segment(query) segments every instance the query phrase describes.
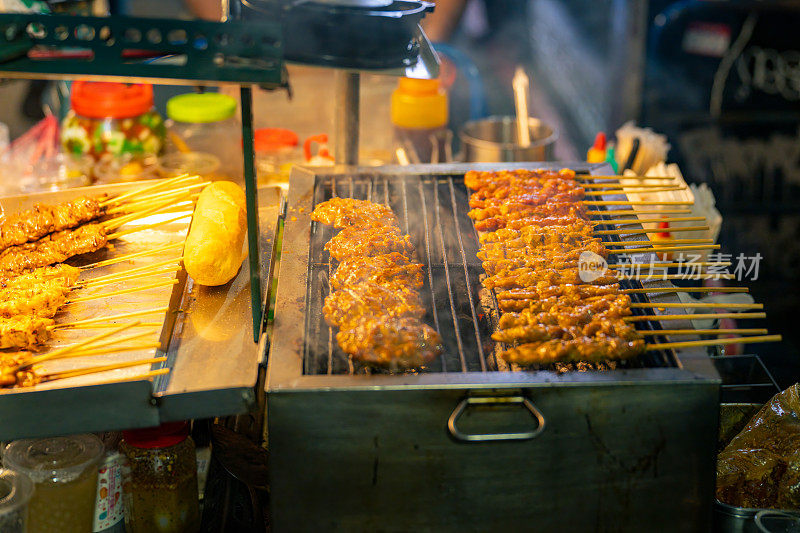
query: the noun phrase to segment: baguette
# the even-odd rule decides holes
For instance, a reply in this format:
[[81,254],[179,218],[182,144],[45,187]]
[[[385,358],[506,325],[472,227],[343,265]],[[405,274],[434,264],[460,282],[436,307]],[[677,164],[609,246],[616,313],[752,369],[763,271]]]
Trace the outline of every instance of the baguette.
[[246,255],[244,244],[246,233],[246,216],[245,193],[239,186],[232,182],[220,181],[207,186],[199,196],[190,230],[187,236],[184,253],[184,265],[187,272],[198,284],[210,286],[223,285],[235,277]]

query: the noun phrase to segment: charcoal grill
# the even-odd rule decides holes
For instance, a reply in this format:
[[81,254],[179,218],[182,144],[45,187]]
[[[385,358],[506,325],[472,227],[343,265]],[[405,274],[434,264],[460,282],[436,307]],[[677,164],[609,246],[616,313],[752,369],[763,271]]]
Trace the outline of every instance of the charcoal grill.
[[[470,169],[520,168],[526,165],[439,165],[319,173],[297,168],[292,174],[267,379],[269,433],[273,524],[279,530],[517,530],[639,529],[644,524],[663,524],[666,530],[704,530],[710,521],[720,380],[704,351],[650,352],[626,363],[560,364],[522,370],[495,358],[496,347],[490,336],[499,314],[493,294],[482,287],[477,235],[469,217],[463,174]],[[372,370],[353,362],[337,347],[335,332],[324,323],[322,308],[332,267],[324,246],[335,230],[309,220],[313,206],[333,196],[361,198],[390,205],[415,245],[426,275],[422,296],[428,313],[424,320],[442,334],[446,353],[423,370],[399,374]],[[609,173],[606,167],[565,164],[576,171]],[[676,294],[664,293],[658,301],[677,301]],[[659,323],[643,323],[637,327],[659,328]]]

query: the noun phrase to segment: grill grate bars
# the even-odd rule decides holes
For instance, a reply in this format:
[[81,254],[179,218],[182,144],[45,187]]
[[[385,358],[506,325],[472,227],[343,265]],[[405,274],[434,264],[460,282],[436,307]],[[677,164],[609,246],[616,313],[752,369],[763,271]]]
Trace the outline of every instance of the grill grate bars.
[[[484,372],[494,370],[515,370],[496,357],[495,343],[490,338],[500,314],[494,292],[484,289],[480,281],[484,271],[476,255],[479,248],[478,234],[467,215],[469,194],[460,176],[404,175],[357,174],[342,176],[317,176],[313,206],[335,196],[359,198],[382,203],[391,208],[398,217],[402,231],[409,235],[416,248],[417,257],[425,265],[426,273],[420,294],[427,312],[423,320],[440,332],[445,346],[445,353],[421,372]],[[330,227],[312,223],[309,263],[304,364],[304,374],[380,374],[381,370],[364,367],[343,353],[336,342],[334,330],[324,322],[322,307],[330,288],[328,283],[334,267],[324,246],[335,233]],[[632,361],[618,363],[614,365],[560,364],[543,366],[540,370],[560,371],[673,366],[668,354],[648,354]]]

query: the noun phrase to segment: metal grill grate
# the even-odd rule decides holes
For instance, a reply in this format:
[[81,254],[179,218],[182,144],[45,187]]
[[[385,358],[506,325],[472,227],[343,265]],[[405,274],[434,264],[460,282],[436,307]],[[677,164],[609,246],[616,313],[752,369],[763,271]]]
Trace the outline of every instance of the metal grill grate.
[[[463,183],[463,175],[418,175],[390,176],[361,174],[353,176],[317,176],[313,206],[336,196],[363,199],[388,205],[397,216],[401,229],[411,237],[418,259],[425,267],[424,285],[420,292],[427,312],[423,320],[437,330],[443,339],[445,350],[441,357],[419,372],[481,372],[499,370],[516,370],[494,355],[498,344],[490,338],[500,314],[494,294],[482,286],[481,277],[484,272],[477,254],[479,247],[478,236],[467,214],[469,193]],[[325,323],[322,310],[329,288],[328,282],[334,266],[323,246],[337,233],[333,228],[312,222],[310,249],[304,356],[304,373],[308,375],[341,374],[364,374],[380,372],[360,365],[341,350],[335,339],[335,331]],[[539,370],[568,371],[599,370],[669,366],[677,366],[672,352],[649,352],[636,359],[624,362],[555,364],[543,366]],[[638,328],[658,329],[658,324],[638,323]],[[625,281],[623,286],[641,286]],[[641,295],[634,295],[642,301],[648,301]]]

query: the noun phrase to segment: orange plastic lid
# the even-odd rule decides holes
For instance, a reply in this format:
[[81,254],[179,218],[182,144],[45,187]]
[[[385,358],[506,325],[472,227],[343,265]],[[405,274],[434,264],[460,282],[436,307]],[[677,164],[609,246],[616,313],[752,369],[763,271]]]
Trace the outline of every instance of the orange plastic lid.
[[261,128],[254,131],[254,148],[255,152],[266,152],[295,147],[299,144],[299,138],[297,134],[291,130],[279,128]]
[[134,117],[144,114],[153,107],[153,89],[151,84],[132,84],[105,82],[94,82],[78,80],[73,82],[71,90],[71,107],[79,115],[95,119],[108,118],[122,119]]

